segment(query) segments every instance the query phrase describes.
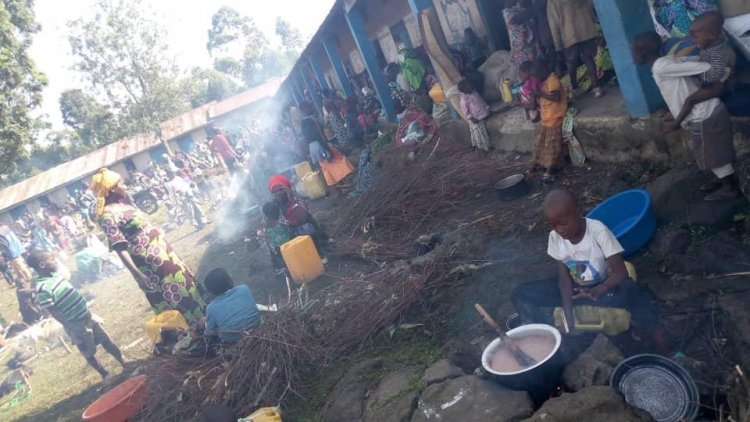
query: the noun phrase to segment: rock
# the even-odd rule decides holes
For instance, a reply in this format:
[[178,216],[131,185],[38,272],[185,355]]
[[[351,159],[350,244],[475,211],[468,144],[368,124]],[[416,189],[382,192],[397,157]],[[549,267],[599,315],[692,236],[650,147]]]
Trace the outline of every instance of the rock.
[[524,422],[570,422],[575,421],[598,422],[645,422],[655,420],[646,411],[634,407],[625,402],[624,398],[611,387],[603,386],[592,386],[572,394],[566,393],[559,397],[548,400],[531,418],[525,420]]
[[460,368],[456,366],[448,359],[441,359],[428,368],[424,373],[421,380],[427,385],[438,383],[446,380],[447,379],[456,378],[465,375],[464,371]]
[[510,390],[490,381],[483,380],[473,374],[452,379],[427,387],[420,396],[418,406],[411,420],[412,422],[439,421],[484,422],[517,421],[533,415],[533,407],[530,397],[526,392]]
[[741,156],[736,159],[734,164],[736,172],[739,182],[740,188],[746,198],[750,200],[750,154],[746,154]]
[[483,349],[479,349],[468,342],[464,342],[453,339],[446,342],[442,349],[445,356],[452,362],[459,367],[466,373],[473,373],[476,368],[481,367],[481,354]]
[[675,228],[667,227],[658,231],[649,245],[649,250],[654,254],[663,258],[668,255],[679,254],[684,254],[687,250],[691,241],[691,237],[689,231],[681,228]]
[[745,263],[750,255],[750,247],[727,233],[721,232],[705,240],[698,248],[697,252],[693,256],[679,255],[670,256],[666,263],[669,270],[676,273],[701,275],[706,274],[723,274],[744,271],[748,270]]
[[607,385],[616,365],[625,358],[618,348],[605,336],[600,334],[595,339],[591,346],[566,367],[563,372],[563,382],[566,388],[571,391],[578,391],[590,386]]
[[364,422],[408,422],[415,408],[419,392],[413,382],[417,380],[420,371],[418,367],[409,366],[388,373],[383,376],[376,387],[371,393],[367,401]]
[[656,218],[663,222],[684,222],[696,225],[701,225],[722,228],[728,227],[732,224],[734,215],[741,211],[748,203],[744,197],[733,201],[707,202],[702,199],[706,194],[699,189],[702,184],[712,179],[709,173],[699,172],[693,167],[680,169],[672,170],[657,178],[647,188],[652,198],[653,208]]
[[387,370],[394,367],[395,363],[381,358],[377,358],[364,361],[350,368],[347,372],[337,384],[329,395],[327,405],[328,409],[323,420],[326,422],[345,422],[360,421],[362,418],[365,401],[369,386],[367,381],[363,380],[363,376],[375,372]]

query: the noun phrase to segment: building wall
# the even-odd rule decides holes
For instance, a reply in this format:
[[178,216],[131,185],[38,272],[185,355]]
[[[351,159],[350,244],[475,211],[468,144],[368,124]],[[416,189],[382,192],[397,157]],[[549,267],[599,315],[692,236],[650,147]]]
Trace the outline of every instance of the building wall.
[[123,162],[119,162],[110,166],[109,169],[117,173],[125,180],[129,179],[129,174],[127,170],[127,168]]
[[486,37],[487,33],[485,26],[475,0],[432,0],[447,41],[451,45],[456,45],[461,43],[463,37],[463,33],[466,28],[471,27],[480,38]]
[[415,16],[411,14],[404,18],[404,23],[409,34],[412,43],[414,47],[418,47],[422,45],[422,40],[418,22]]
[[144,151],[133,156],[130,158],[139,172],[142,172],[147,168],[151,161],[151,157],[147,151]]
[[200,143],[204,143],[207,138],[207,134],[204,128],[200,128],[190,132],[190,135],[193,139],[196,144]]
[[0,224],[11,226],[14,224],[14,220],[10,214],[6,212],[7,213],[4,213],[0,214]]

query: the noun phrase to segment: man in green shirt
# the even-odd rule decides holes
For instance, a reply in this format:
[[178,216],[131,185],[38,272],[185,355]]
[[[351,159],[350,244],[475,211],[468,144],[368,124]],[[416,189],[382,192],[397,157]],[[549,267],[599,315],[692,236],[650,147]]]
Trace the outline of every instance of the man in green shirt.
[[48,252],[36,250],[29,255],[27,262],[37,272],[38,276],[33,282],[36,302],[50,313],[65,328],[66,332],[86,360],[102,377],[106,382],[109,374],[96,359],[95,354],[99,344],[124,367],[125,361],[120,350],[112,341],[99,322],[94,320],[84,297],[64,278],[56,274],[57,264],[53,255]]

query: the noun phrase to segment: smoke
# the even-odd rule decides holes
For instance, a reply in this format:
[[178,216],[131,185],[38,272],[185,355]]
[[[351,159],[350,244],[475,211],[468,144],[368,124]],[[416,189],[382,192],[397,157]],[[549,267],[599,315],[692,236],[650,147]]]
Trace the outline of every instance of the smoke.
[[237,116],[224,129],[232,138],[238,149],[243,151],[242,171],[238,171],[226,185],[226,197],[217,214],[215,222],[216,233],[221,242],[230,242],[238,240],[251,229],[258,227],[262,220],[261,210],[263,203],[272,199],[266,187],[268,179],[272,174],[286,172],[300,160],[278,132],[279,124],[282,120],[283,99],[276,98],[258,107]]

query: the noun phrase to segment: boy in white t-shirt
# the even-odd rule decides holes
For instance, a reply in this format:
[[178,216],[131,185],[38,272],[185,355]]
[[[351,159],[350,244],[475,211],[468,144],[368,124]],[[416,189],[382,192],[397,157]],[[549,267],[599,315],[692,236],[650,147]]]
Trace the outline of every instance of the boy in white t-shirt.
[[612,232],[601,222],[586,218],[574,194],[567,190],[553,190],[546,198],[544,204],[544,217],[553,230],[549,234],[548,254],[558,262],[559,279],[555,279],[526,283],[513,290],[512,301],[525,323],[540,319],[537,310],[542,307],[553,307],[562,306],[569,331],[574,332],[573,303],[628,309],[635,324],[649,331],[656,346],[660,352],[666,352],[667,348],[659,322],[659,317],[651,303],[651,296],[647,290],[629,278],[622,255],[623,248]]

